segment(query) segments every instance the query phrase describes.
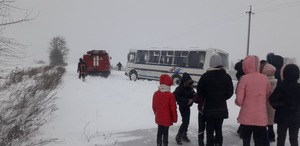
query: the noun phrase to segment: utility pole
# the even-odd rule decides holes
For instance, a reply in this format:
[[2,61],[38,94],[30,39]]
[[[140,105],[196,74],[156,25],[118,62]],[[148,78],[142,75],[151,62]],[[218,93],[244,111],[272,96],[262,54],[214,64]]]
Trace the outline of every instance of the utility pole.
[[254,14],[252,11],[252,7],[250,4],[250,11],[245,12],[248,14],[249,14],[248,30],[248,34],[247,45],[247,51],[246,56],[250,55],[249,54],[249,49],[250,35],[250,29],[251,19],[251,15],[255,15]]

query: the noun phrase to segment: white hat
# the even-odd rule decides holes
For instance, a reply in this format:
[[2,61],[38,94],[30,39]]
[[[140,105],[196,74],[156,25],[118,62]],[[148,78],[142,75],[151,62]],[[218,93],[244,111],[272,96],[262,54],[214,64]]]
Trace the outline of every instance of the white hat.
[[222,61],[222,59],[220,55],[216,53],[217,54],[214,54],[211,56],[209,64],[211,68],[212,67],[223,66]]

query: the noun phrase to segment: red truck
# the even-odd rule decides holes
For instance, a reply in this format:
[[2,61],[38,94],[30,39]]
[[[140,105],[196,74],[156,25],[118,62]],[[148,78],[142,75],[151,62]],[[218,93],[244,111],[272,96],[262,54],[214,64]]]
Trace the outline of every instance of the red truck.
[[108,77],[109,76],[111,72],[110,59],[109,54],[104,50],[90,50],[92,51],[88,51],[86,55],[85,53],[83,56],[83,61],[86,62],[87,66],[86,72],[87,70],[87,75],[100,75],[104,77]]

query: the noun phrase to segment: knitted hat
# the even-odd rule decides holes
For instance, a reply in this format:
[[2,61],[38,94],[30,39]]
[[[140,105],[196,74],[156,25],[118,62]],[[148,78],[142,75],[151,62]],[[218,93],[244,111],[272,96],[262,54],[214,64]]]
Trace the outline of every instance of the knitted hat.
[[170,76],[166,74],[162,74],[160,77],[160,84],[165,84],[163,85],[171,86],[173,84],[173,80]]
[[220,55],[216,53],[217,54],[213,54],[210,59],[209,65],[211,66],[209,67],[215,67],[224,65],[222,63],[222,59]]

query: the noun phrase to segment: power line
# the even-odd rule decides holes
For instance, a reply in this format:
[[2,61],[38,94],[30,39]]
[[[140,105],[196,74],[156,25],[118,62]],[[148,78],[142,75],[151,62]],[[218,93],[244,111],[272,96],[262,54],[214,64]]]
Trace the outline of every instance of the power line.
[[269,11],[272,11],[282,9],[291,7],[298,6],[300,5],[300,1],[292,1],[294,2],[285,3],[278,5],[273,6],[271,7],[267,7],[255,10],[257,11],[257,13],[271,12]]
[[286,5],[281,5],[270,7],[260,9],[256,10],[258,14],[259,13],[263,13],[277,10],[291,7],[300,6],[300,1],[297,2],[289,3],[284,4]]
[[[212,21],[207,21],[203,23],[200,23],[189,26],[185,26],[189,28],[193,28],[195,29],[185,31],[176,35],[163,39],[150,43],[148,44],[160,43],[164,41],[171,40],[175,38],[182,37],[182,36],[197,32],[202,31],[204,31],[214,27],[234,21],[240,19],[244,17],[243,13],[241,11],[245,9],[243,8],[233,11],[235,13],[231,13],[229,16],[216,18],[211,20]],[[268,12],[280,9],[296,6],[300,5],[300,0],[296,0],[298,1],[286,2],[288,3],[282,3],[278,5],[269,7],[261,8],[256,10],[255,9],[256,13],[261,13]],[[248,26],[248,33],[247,52],[247,56],[249,53],[250,33],[250,25],[249,23]],[[268,3],[276,1],[280,1],[278,0],[269,0],[267,1],[261,2],[254,4],[253,5],[257,6]],[[253,11],[252,10],[245,12],[249,14],[249,22],[250,24],[251,18],[251,14],[255,14],[251,12]]]

